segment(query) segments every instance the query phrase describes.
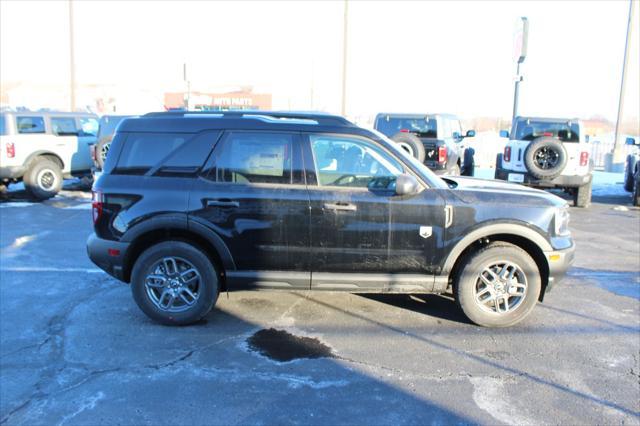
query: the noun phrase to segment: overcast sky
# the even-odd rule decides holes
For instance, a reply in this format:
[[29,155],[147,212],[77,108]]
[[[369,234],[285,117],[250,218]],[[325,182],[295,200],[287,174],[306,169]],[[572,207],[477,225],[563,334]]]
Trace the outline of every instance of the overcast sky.
[[[370,115],[380,111],[451,112],[466,116],[510,116],[513,96],[513,34],[519,16],[530,18],[529,53],[522,70],[525,78],[521,92],[521,113],[549,116],[605,116],[613,120],[616,115],[629,2],[607,1],[462,2],[434,2],[350,1],[349,6],[348,88],[347,113],[353,116]],[[274,108],[308,109],[312,107],[332,112],[340,112],[342,49],[343,1],[297,2],[75,1],[75,22],[77,77],[80,83],[112,83],[170,90],[180,86],[183,62],[188,62],[194,89],[215,86],[249,85],[274,95]],[[68,2],[0,0],[0,80],[68,84]],[[639,115],[639,32],[636,24],[631,51],[626,116]]]

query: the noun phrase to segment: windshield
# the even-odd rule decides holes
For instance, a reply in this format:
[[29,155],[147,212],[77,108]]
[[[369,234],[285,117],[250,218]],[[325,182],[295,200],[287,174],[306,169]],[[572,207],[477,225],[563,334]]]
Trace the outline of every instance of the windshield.
[[565,121],[561,122],[539,121],[528,119],[525,119],[516,121],[515,132],[515,140],[525,140],[529,141],[541,137],[551,137],[556,138],[563,142],[579,142],[579,127],[577,122]]
[[388,137],[391,137],[398,133],[403,131],[413,133],[421,137],[433,138],[437,138],[437,122],[435,118],[423,117],[400,117],[382,116],[377,119],[375,127],[377,130]]
[[379,131],[374,129],[367,129],[375,134],[378,138],[388,143],[390,149],[394,151],[395,154],[404,159],[410,163],[414,171],[418,172],[432,187],[436,188],[445,189],[449,188],[448,184],[415,158],[402,149],[393,141]]

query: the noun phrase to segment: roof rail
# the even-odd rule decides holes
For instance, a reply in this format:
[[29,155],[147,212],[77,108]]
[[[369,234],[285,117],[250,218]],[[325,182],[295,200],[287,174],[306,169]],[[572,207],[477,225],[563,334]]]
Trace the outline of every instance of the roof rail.
[[145,114],[143,117],[154,118],[184,117],[209,116],[217,118],[238,118],[257,119],[261,120],[270,119],[270,122],[277,122],[288,123],[292,120],[296,120],[303,124],[315,124],[340,127],[345,126],[353,126],[355,125],[343,117],[324,113],[313,112],[309,113],[305,112],[285,111],[284,112],[278,111],[249,110],[237,111],[193,111],[182,110],[178,111],[154,112]]

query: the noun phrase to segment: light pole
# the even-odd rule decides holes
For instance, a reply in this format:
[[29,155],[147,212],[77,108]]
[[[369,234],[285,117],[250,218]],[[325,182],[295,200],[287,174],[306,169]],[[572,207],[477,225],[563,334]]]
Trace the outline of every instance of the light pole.
[[346,98],[347,76],[347,59],[348,37],[348,0],[344,0],[344,7],[343,30],[343,50],[342,73],[342,88],[341,111],[341,115],[344,116],[346,115]]
[[626,82],[626,78],[628,62],[629,51],[628,47],[630,42],[632,29],[632,19],[635,0],[629,0],[629,8],[627,28],[623,61],[621,83],[618,106],[613,149],[612,154],[612,158],[609,169],[610,172],[621,171],[623,160],[623,154],[621,145],[620,128],[620,123],[623,111]]
[[518,22],[518,26],[514,42],[514,55],[517,62],[517,66],[515,83],[514,98],[512,121],[513,122],[518,113],[519,91],[519,86],[523,79],[520,73],[520,66],[525,60],[527,51],[528,35],[528,20],[526,17],[522,17]]
[[70,67],[69,71],[70,79],[69,83],[70,85],[69,89],[70,93],[70,110],[75,112],[76,104],[76,95],[75,91],[76,87],[75,74],[74,32],[74,23],[73,4],[73,0],[68,0],[69,26],[69,55],[70,61],[69,65]]

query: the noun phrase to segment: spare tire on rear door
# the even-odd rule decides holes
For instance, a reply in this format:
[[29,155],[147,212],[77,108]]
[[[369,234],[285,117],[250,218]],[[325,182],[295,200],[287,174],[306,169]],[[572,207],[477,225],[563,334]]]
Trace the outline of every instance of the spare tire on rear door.
[[559,176],[566,166],[568,159],[567,151],[561,142],[555,139],[546,137],[542,137],[533,140],[526,149],[524,155],[524,163],[529,173],[534,177],[538,179],[552,179]]
[[424,146],[421,141],[419,137],[413,134],[406,132],[401,132],[394,135],[391,139],[395,142],[404,150],[410,155],[416,158],[419,162],[424,162],[426,154]]

